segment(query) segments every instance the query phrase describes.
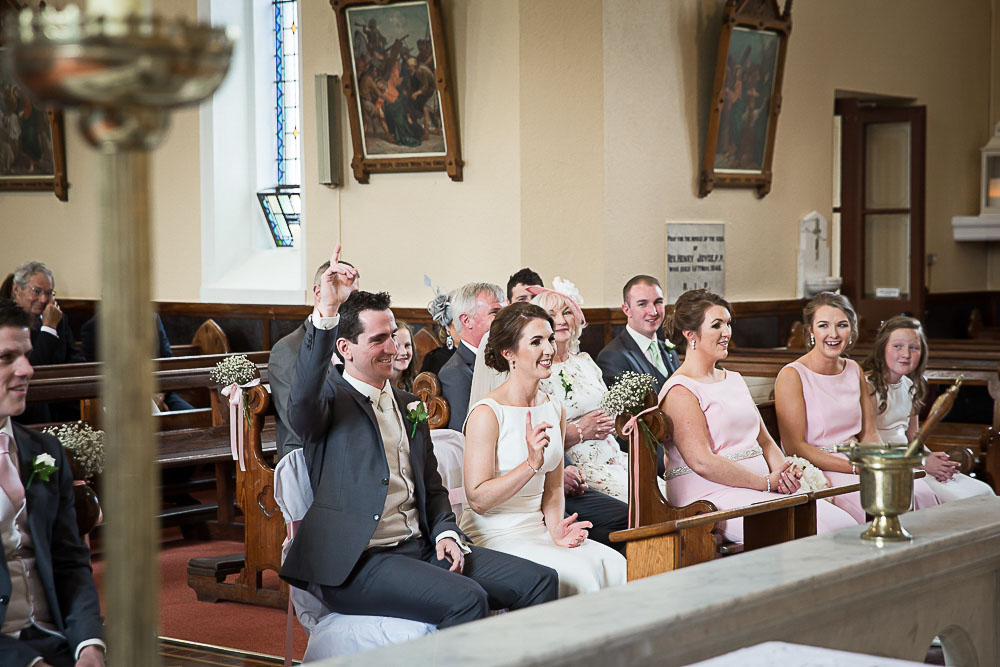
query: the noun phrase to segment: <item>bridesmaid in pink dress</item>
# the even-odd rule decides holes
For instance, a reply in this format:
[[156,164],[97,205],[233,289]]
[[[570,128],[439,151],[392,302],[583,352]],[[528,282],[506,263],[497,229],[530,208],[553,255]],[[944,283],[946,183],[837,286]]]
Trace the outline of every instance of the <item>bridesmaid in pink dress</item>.
[[[803,311],[803,318],[810,335],[809,349],[807,353],[781,370],[775,382],[775,404],[783,447],[787,454],[801,456],[821,470],[834,487],[858,482],[856,471],[845,454],[835,452],[836,446],[853,438],[866,442],[880,442],[861,369],[856,362],[843,356],[857,337],[857,316],[848,299],[835,293],[823,292],[812,299]],[[849,512],[860,524],[866,521],[859,492],[834,497],[834,504]],[[922,480],[916,480],[914,485],[915,505],[917,509],[939,504],[938,499]]]
[[[798,491],[800,474],[792,468],[767,431],[745,382],[738,373],[716,368],[716,363],[727,356],[731,329],[730,305],[723,298],[705,290],[685,292],[678,300],[669,325],[671,342],[686,349],[683,363],[665,384],[660,393],[660,406],[673,421],[673,444],[668,448],[666,472],[668,498],[673,505],[685,505],[700,499],[709,500],[720,509],[730,509],[780,497]],[[821,502],[817,504],[817,531],[822,532],[857,525],[850,515],[829,503]],[[743,542],[743,521],[739,518],[720,523],[719,528],[726,540]]]

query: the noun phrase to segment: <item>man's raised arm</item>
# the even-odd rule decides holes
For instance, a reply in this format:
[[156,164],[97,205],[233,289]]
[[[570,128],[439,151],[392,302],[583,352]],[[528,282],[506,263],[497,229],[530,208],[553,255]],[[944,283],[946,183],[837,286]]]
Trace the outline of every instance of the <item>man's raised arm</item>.
[[308,440],[315,442],[324,438],[329,428],[332,404],[328,399],[333,390],[332,384],[324,382],[336,344],[340,306],[357,287],[356,283],[358,272],[354,267],[340,262],[339,257],[342,247],[338,244],[331,259],[330,266],[322,276],[320,284],[320,296],[314,313],[306,323],[306,332],[298,353],[288,401],[288,423],[292,430],[301,437],[304,446]]

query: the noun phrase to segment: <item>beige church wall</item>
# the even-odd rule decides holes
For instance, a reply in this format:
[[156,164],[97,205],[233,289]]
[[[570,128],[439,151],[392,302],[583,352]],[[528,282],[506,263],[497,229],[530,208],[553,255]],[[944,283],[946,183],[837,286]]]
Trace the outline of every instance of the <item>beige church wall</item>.
[[[520,179],[518,3],[513,0],[453,0],[444,3],[446,28],[450,40],[462,150],[466,163],[463,183],[452,182],[445,172],[372,174],[369,184],[358,184],[350,170],[351,149],[345,114],[343,126],[344,185],[338,190],[316,184],[316,146],[310,135],[316,121],[312,78],[315,73],[342,74],[334,12],[326,2],[302,2],[303,42],[305,186],[305,226],[307,266],[315,267],[328,258],[339,237],[344,245],[343,257],[361,268],[363,289],[389,291],[398,306],[424,306],[433,296],[422,280],[425,273],[447,290],[473,280],[504,282],[519,261],[521,242],[519,229]],[[341,94],[337,103],[345,111],[345,101]]]
[[606,0],[604,7],[605,160],[606,245],[610,248],[604,278],[607,291],[640,270],[664,276],[664,224],[668,221],[727,222],[727,296],[737,301],[794,298],[796,285],[797,219],[814,209],[831,217],[832,114],[836,88],[916,98],[928,107],[927,184],[927,251],[938,254],[931,291],[985,289],[985,252],[983,246],[957,246],[951,239],[950,218],[976,207],[979,147],[987,136],[989,26],[989,4],[980,0],[950,3],[946,10],[934,0],[811,2],[795,3],[773,165],[773,191],[759,201],[750,190],[718,189],[705,198],[697,198],[697,178],[723,2],[635,0]]
[[601,241],[604,236],[603,106],[602,7],[601,0],[520,0],[520,16],[521,242],[521,263],[510,267],[508,274],[525,265],[537,270],[547,282],[557,275],[576,283],[587,307],[604,303],[603,271],[607,249]]
[[[31,259],[43,260],[55,273],[59,298],[100,298],[100,248],[99,203],[102,162],[96,150],[89,146],[77,128],[77,113],[69,110],[65,115],[65,127],[69,199],[62,203],[50,192],[26,193],[0,191],[0,225],[5,239],[0,246],[0,271],[4,276],[22,262]],[[197,301],[200,282],[200,234],[197,110],[182,110],[172,115],[170,130],[162,144],[151,156],[151,178],[153,249],[153,298],[160,300]],[[196,19],[196,0],[156,0],[156,11],[166,16],[181,16],[192,20]],[[70,3],[50,1],[49,6],[62,7]]]

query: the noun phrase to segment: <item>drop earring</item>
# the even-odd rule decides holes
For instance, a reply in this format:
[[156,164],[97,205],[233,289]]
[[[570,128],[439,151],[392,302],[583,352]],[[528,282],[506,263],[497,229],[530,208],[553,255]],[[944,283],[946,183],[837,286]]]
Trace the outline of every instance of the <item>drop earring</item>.
[[516,364],[515,360],[511,359],[510,364],[511,370],[513,370],[516,368]]
[[694,350],[696,349],[696,341],[695,339],[691,339],[690,342],[691,349]]
[[815,339],[813,335],[811,333],[810,336],[810,347],[816,346],[815,345]]

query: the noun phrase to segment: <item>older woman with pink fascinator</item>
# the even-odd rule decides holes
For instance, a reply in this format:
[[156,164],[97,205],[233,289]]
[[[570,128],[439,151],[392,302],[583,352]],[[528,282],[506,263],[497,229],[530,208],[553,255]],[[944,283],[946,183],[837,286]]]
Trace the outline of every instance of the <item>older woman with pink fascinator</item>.
[[586,482],[592,488],[623,501],[628,502],[628,455],[621,451],[614,435],[614,420],[600,410],[601,400],[607,390],[600,369],[587,353],[579,351],[579,340],[586,321],[581,308],[583,301],[573,282],[556,277],[553,281],[553,289],[531,286],[527,288],[532,295],[531,303],[538,305],[552,317],[554,323],[555,353],[550,376],[540,381],[541,390],[557,399],[564,405],[568,422],[565,437],[566,452],[573,464],[582,471]]

